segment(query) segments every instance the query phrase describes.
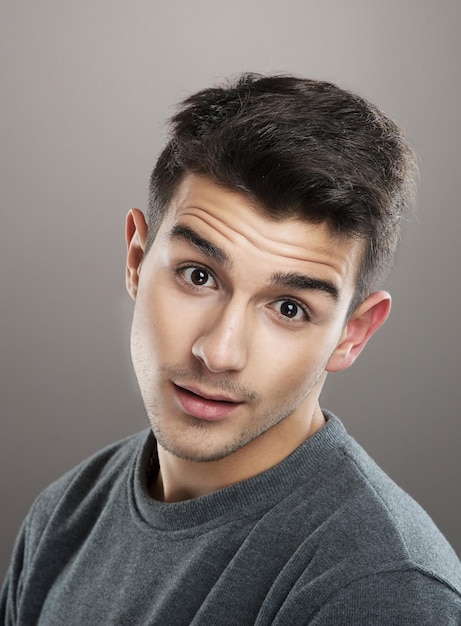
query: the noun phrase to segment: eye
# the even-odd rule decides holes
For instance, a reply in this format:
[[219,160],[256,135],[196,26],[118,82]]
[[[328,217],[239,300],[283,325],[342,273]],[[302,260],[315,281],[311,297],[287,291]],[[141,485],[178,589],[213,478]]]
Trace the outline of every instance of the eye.
[[199,267],[186,267],[179,270],[182,276],[186,282],[193,286],[202,287],[200,286],[212,287],[216,287],[216,283],[213,277],[210,272],[203,268]]
[[304,307],[295,301],[291,300],[280,300],[274,304],[274,307],[279,314],[283,317],[289,320],[308,320],[309,317]]

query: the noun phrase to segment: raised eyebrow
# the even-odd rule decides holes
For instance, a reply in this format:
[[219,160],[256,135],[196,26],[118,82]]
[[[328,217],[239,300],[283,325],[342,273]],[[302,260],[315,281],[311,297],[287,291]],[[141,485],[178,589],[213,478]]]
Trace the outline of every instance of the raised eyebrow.
[[168,238],[171,240],[179,239],[180,240],[185,240],[191,243],[204,255],[224,266],[230,268],[232,264],[231,260],[224,250],[218,246],[203,237],[190,227],[176,223],[171,229],[168,234]]
[[300,290],[316,290],[324,292],[333,298],[334,302],[339,300],[339,290],[331,281],[322,279],[313,278],[303,274],[293,273],[282,273],[279,272],[272,274],[270,281],[273,286],[284,287]]

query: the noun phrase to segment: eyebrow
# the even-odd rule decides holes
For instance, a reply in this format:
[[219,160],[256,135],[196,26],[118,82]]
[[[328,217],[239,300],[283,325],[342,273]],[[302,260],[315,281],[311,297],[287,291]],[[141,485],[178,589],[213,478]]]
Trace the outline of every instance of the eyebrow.
[[[298,290],[311,290],[321,291],[332,297],[334,301],[339,301],[339,290],[331,281],[327,280],[314,278],[300,273],[290,273],[275,272],[270,279],[270,284],[277,287],[281,287],[290,288]],[[232,261],[225,251],[200,235],[194,230],[187,226],[180,224],[175,224],[167,235],[170,240],[184,240],[191,243],[203,254],[216,262],[229,269],[232,267]]]
[[303,274],[295,273],[282,273],[278,272],[273,274],[270,281],[273,286],[292,288],[298,290],[316,290],[324,292],[333,298],[334,302],[339,300],[339,290],[331,281],[322,279],[313,278]]
[[224,250],[201,236],[194,230],[184,225],[177,224],[169,231],[168,236],[170,240],[181,239],[191,243],[203,254],[226,268],[230,268],[232,265],[231,259]]

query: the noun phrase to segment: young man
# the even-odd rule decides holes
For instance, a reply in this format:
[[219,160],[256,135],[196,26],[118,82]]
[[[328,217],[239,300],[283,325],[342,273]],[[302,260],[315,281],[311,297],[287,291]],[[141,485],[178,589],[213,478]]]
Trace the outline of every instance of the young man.
[[151,429],[101,451],[49,487],[36,501],[19,535],[3,592],[2,609],[4,624],[172,624],[248,625],[461,624],[461,566],[453,551],[418,504],[400,490],[347,434],[338,418],[319,408],[319,396],[328,372],[347,369],[390,313],[390,295],[378,288],[392,261],[403,211],[413,198],[415,156],[397,126],[370,103],[331,84],[296,78],[246,75],[227,87],[205,90],[186,100],[172,121],[172,134],[153,171],[147,217],[134,208],[127,217],[127,288],[135,302],[132,336],[133,360]]

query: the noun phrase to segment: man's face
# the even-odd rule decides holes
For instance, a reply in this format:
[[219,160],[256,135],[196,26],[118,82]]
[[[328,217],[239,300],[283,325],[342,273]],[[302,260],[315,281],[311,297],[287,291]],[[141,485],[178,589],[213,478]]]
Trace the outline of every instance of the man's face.
[[343,338],[347,312],[353,294],[362,247],[358,241],[333,239],[325,225],[314,225],[295,219],[276,221],[254,208],[246,196],[223,189],[204,177],[189,174],[180,185],[150,249],[136,269],[135,307],[132,331],[132,355],[136,374],[153,431],[161,447],[178,457],[195,461],[220,460],[256,440],[264,442],[269,464],[290,432],[308,433],[308,426],[318,408],[318,399],[329,365]]

